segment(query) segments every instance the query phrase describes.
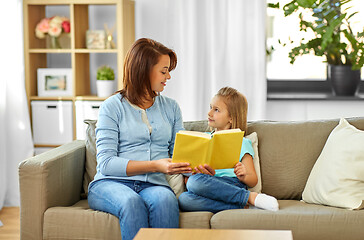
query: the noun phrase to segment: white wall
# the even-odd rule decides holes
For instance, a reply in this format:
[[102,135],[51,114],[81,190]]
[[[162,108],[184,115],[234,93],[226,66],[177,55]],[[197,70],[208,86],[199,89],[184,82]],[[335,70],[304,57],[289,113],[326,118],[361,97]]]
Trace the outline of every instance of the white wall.
[[343,101],[337,100],[329,100],[325,101],[313,100],[272,100],[267,102],[267,116],[266,114],[268,120],[283,121],[302,121],[307,120],[328,119],[332,119],[344,117],[364,117],[364,101],[356,100],[358,101],[342,100]]

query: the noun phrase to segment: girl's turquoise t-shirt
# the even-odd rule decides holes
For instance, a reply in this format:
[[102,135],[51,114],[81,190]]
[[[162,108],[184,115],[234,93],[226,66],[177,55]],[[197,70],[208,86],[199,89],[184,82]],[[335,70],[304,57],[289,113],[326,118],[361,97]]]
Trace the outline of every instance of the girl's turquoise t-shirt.
[[[240,162],[245,154],[250,154],[254,159],[254,151],[253,149],[251,140],[248,139],[244,137],[243,139],[240,156]],[[219,169],[215,170],[215,176],[220,177],[226,176],[227,177],[236,177],[233,167],[228,169]]]

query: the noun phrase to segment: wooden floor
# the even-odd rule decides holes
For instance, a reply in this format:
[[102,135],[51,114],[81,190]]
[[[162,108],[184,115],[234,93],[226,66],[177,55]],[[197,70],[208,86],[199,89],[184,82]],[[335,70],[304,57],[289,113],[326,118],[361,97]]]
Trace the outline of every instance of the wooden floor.
[[20,238],[20,222],[19,207],[3,207],[3,208],[0,212],[0,221],[2,222],[3,226],[0,227],[0,240],[19,240]]

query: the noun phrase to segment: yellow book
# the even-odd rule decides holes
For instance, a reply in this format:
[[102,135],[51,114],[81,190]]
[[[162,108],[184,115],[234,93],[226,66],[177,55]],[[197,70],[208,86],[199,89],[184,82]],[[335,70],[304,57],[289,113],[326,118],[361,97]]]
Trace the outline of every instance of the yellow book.
[[240,155],[244,132],[239,129],[230,129],[228,130],[224,130],[218,131],[212,134],[193,131],[179,131],[176,136],[174,147],[174,151],[172,159],[172,162],[189,162],[192,169],[197,166],[207,164],[216,169],[220,169],[233,168],[235,164],[239,162]]

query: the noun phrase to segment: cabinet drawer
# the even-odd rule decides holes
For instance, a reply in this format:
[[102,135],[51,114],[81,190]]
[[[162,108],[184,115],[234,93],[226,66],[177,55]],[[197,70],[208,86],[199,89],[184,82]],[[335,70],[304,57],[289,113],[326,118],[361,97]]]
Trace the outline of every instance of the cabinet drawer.
[[79,139],[85,139],[87,124],[83,121],[87,119],[96,120],[98,119],[98,117],[99,107],[103,101],[76,101],[75,103],[76,119],[76,138]]
[[33,132],[34,144],[53,145],[60,145],[69,142],[73,140],[73,126],[72,101],[35,101],[31,101],[32,111],[32,120]]

